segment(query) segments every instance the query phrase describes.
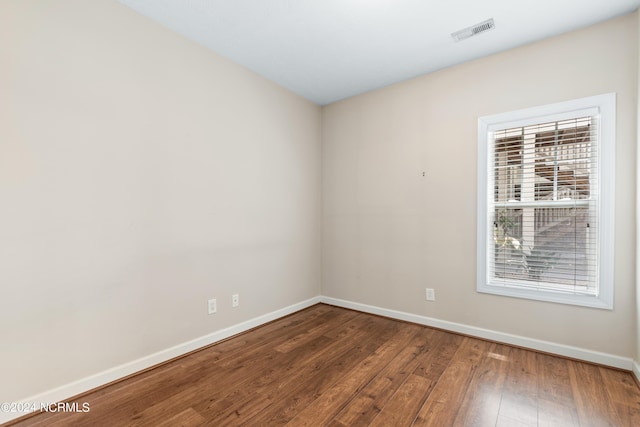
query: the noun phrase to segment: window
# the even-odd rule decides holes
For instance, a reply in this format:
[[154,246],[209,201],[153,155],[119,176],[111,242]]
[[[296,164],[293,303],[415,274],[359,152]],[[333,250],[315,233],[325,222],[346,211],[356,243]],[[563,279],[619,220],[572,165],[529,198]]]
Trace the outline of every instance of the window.
[[478,279],[477,288],[479,292],[609,309],[613,309],[613,230],[615,127],[615,93],[479,118],[478,123]]

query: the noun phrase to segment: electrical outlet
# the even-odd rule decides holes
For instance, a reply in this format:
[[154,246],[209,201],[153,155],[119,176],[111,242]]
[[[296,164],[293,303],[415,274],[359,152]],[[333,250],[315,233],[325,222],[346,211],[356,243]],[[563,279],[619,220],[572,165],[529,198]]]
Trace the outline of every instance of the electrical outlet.
[[216,299],[209,299],[208,302],[208,314],[213,314],[217,312],[217,306]]
[[431,301],[435,301],[435,290],[432,288],[426,288],[426,300]]
[[239,305],[239,294],[233,294],[232,297],[232,307],[238,307]]

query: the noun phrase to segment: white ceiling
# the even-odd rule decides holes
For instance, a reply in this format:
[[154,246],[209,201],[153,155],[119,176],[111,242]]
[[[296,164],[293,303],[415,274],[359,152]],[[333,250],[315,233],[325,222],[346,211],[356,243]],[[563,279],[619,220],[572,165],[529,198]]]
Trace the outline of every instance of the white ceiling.
[[[569,31],[633,11],[640,6],[639,0],[319,0],[118,0],[144,15],[310,100],[322,105],[426,73]],[[454,42],[450,33],[494,17],[496,29],[461,42]]]

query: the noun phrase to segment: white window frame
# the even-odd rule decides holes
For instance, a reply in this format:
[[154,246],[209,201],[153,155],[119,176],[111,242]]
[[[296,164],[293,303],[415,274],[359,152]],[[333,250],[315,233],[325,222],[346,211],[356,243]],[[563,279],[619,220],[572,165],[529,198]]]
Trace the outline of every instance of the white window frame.
[[[478,204],[477,247],[477,291],[483,293],[612,310],[614,289],[614,221],[616,94],[610,93],[563,102],[478,118]],[[489,263],[493,250],[493,224],[488,210],[491,204],[489,197],[493,197],[494,188],[489,188],[491,181],[487,173],[493,173],[493,147],[492,131],[570,119],[586,115],[599,115],[598,163],[597,180],[599,184],[597,207],[599,226],[598,230],[597,287],[597,295],[588,295],[565,293],[559,291],[527,289],[518,286],[515,280],[513,286],[495,285],[491,283]]]

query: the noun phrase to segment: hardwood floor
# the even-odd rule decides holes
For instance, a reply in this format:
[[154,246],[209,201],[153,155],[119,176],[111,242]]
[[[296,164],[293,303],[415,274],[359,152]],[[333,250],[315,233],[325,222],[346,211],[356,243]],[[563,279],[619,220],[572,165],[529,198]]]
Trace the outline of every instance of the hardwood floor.
[[9,425],[22,426],[235,426],[239,425],[256,426],[286,425],[291,426],[555,426],[640,426],[640,391],[630,373],[605,368],[331,306],[320,304],[241,335],[73,400],[80,404],[88,402],[91,410],[86,413],[43,413]]

